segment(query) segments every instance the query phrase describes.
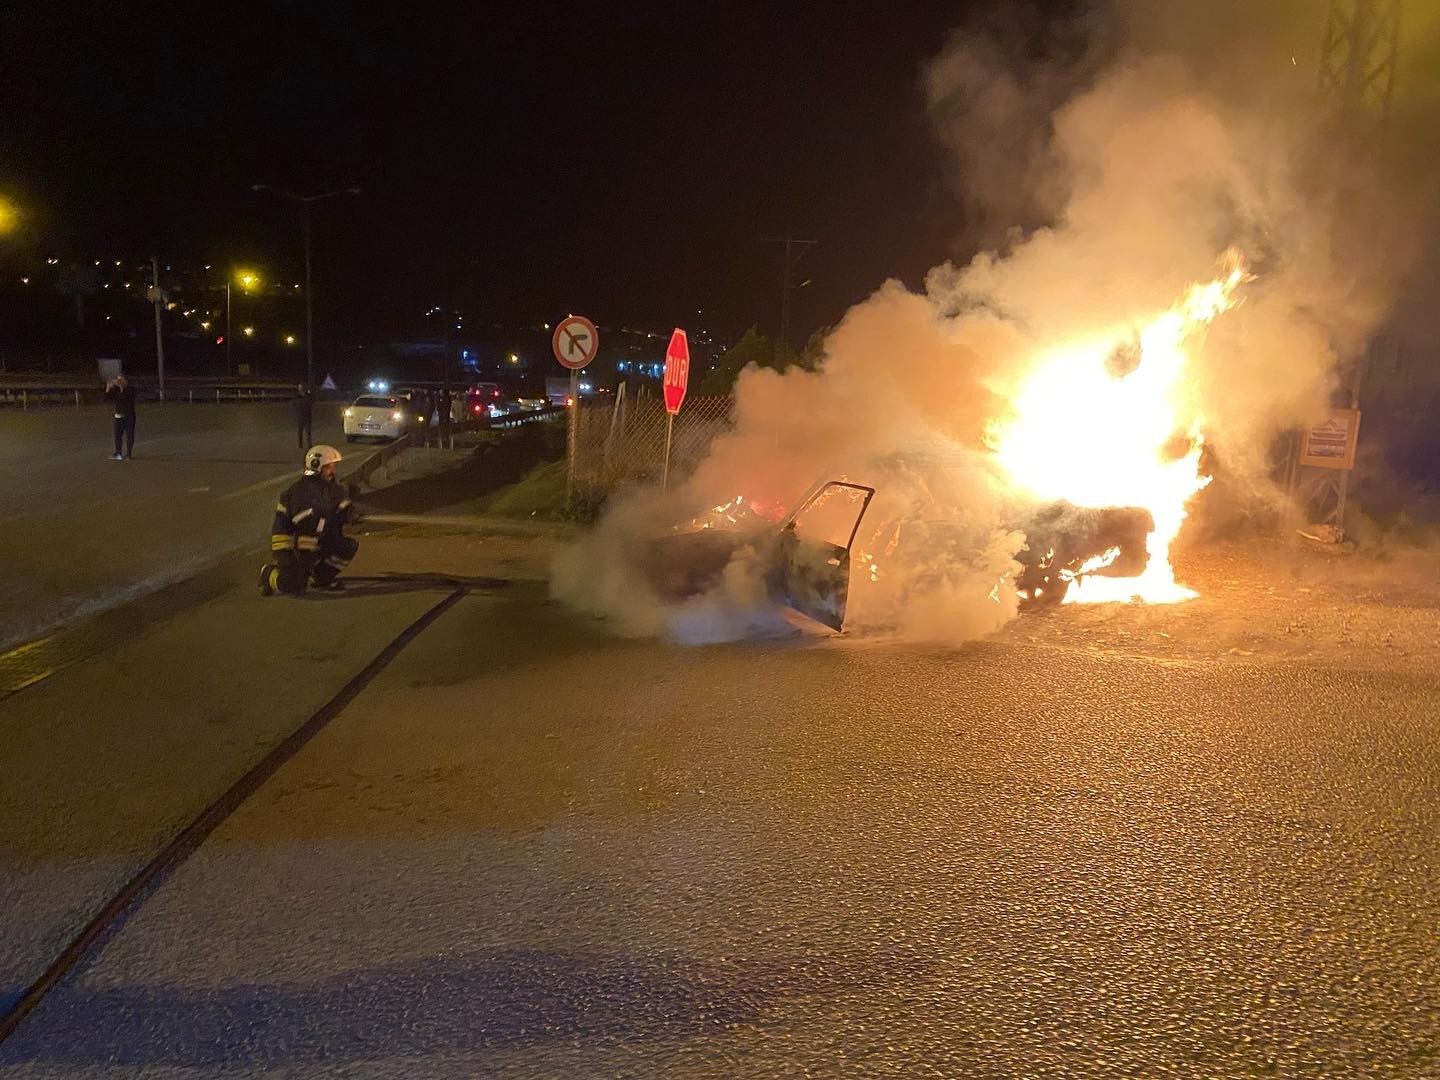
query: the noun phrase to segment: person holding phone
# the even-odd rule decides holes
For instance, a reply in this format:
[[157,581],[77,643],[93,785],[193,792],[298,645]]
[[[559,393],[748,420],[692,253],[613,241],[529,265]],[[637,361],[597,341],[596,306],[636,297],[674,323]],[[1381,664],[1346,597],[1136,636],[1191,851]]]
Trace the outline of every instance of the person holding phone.
[[[136,391],[123,374],[118,374],[106,384],[105,398],[113,403],[114,421],[114,444],[112,459],[116,461],[132,458],[136,428]],[[124,451],[122,457],[122,442]]]

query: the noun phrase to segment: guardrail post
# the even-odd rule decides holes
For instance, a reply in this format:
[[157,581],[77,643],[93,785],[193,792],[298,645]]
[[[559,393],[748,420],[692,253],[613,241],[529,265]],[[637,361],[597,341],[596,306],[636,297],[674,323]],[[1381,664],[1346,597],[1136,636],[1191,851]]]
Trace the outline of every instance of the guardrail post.
[[22,389],[21,393],[22,405],[22,411],[26,411],[28,408],[28,392]]
[[189,403],[193,404],[194,400],[194,393],[193,388],[188,391],[189,397]]
[[78,389],[74,391],[74,395],[75,405],[78,410],[80,407],[80,393]]

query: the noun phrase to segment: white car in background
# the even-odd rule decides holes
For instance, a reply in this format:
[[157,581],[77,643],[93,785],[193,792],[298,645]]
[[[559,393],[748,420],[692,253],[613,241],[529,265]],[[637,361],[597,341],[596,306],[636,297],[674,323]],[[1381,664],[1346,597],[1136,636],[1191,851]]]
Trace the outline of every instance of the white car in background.
[[410,402],[402,397],[384,395],[363,395],[343,411],[343,429],[347,442],[353,442],[361,438],[395,439],[404,435],[417,421]]

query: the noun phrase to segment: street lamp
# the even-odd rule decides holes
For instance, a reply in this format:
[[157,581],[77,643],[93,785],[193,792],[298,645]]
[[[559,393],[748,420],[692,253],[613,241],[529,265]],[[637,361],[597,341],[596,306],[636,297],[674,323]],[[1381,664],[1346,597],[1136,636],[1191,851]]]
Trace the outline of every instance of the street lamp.
[[360,187],[351,187],[310,195],[302,195],[265,184],[252,184],[252,191],[269,191],[281,197],[300,204],[303,209],[305,256],[305,270],[307,370],[307,385],[313,393],[314,386],[313,309],[312,267],[312,228],[311,207],[313,203],[340,195],[360,195]]
[[254,285],[259,283],[259,276],[250,271],[240,270],[231,272],[226,278],[225,332],[227,375],[234,374],[231,362],[231,291],[232,281],[238,281],[242,287],[247,291]]

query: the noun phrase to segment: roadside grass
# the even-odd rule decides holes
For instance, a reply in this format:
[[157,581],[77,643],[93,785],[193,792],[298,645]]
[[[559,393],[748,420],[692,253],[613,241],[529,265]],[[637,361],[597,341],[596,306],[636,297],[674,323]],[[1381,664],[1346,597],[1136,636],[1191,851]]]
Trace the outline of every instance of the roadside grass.
[[519,480],[477,500],[476,507],[483,514],[515,518],[540,518],[548,520],[564,520],[566,516],[566,461],[547,461],[535,466]]

